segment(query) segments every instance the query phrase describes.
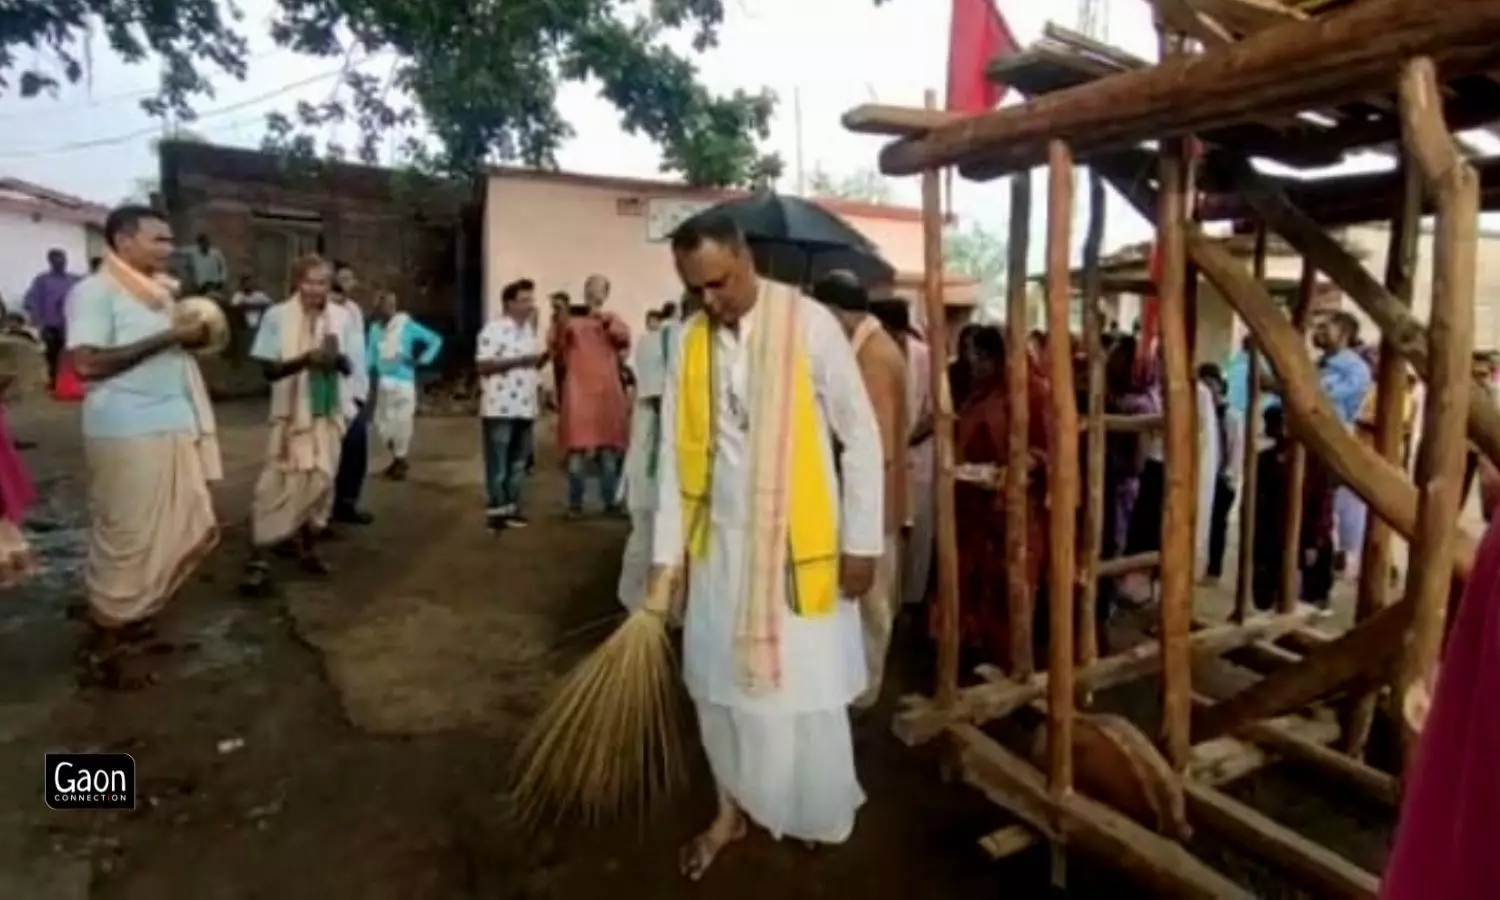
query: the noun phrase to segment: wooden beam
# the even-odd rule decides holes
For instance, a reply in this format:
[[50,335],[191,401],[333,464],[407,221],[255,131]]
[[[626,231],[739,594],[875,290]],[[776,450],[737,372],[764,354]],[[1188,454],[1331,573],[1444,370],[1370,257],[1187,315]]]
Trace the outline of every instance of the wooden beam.
[[[1392,214],[1384,286],[1400,302],[1410,308],[1414,286],[1423,191],[1420,175],[1407,153],[1402,160],[1403,193]],[[1388,462],[1400,466],[1407,434],[1406,407],[1408,399],[1407,366],[1396,348],[1388,347],[1383,337],[1376,375],[1376,406],[1373,441],[1375,450]],[[1361,622],[1390,603],[1392,530],[1379,516],[1369,517],[1361,553],[1355,616]],[[1374,688],[1356,699],[1344,709],[1345,724],[1342,749],[1355,759],[1363,758],[1375,715],[1379,690]]]
[[1251,900],[1253,895],[1238,884],[1210,868],[1178,843],[1153,832],[1112,808],[1074,792],[1057,799],[1049,795],[1043,776],[1034,766],[1004,748],[977,728],[959,724],[950,731],[960,748],[964,778],[993,801],[1054,840],[1064,830],[1071,844],[1122,869],[1126,874],[1161,895],[1200,900]]
[[1395,659],[1413,615],[1414,605],[1407,599],[1386,608],[1330,643],[1309,651],[1298,664],[1273,672],[1249,688],[1207,709],[1199,710],[1194,719],[1194,734],[1200,741],[1234,733],[1259,721],[1292,712],[1359,678],[1380,672]]
[[1088,177],[1089,193],[1089,217],[1083,250],[1083,292],[1082,323],[1084,350],[1087,361],[1086,453],[1084,482],[1086,493],[1083,509],[1078,580],[1078,600],[1076,622],[1078,664],[1085,667],[1096,662],[1099,652],[1097,603],[1104,522],[1105,422],[1105,354],[1102,337],[1103,324],[1099,304],[1101,290],[1100,261],[1106,221],[1106,202],[1102,176],[1091,170]]
[[[1307,446],[1302,441],[1292,441],[1286,464],[1286,486],[1282,513],[1283,533],[1282,565],[1278,585],[1278,607],[1283,610],[1290,609],[1297,603],[1301,576],[1303,512],[1307,469]],[[1307,332],[1316,291],[1317,271],[1311,259],[1303,257],[1296,300],[1291,311],[1291,325],[1294,337],[1305,353]]]
[[1386,80],[1399,60],[1415,54],[1432,55],[1450,77],[1495,67],[1500,58],[1500,4],[1490,0],[1448,0],[1442,16],[1433,16],[1430,0],[1365,0],[1345,11],[1273,29],[1216,52],[1170,60],[1150,69],[1124,73],[940,128],[923,138],[899,140],[883,149],[879,165],[886,174],[905,175],[985,156],[1002,166],[999,171],[1018,171],[1042,160],[1048,140],[1065,140],[1080,158],[1154,139],[1179,136],[1233,123],[1331,105],[1368,93],[1370,85]]
[[[1187,237],[1189,254],[1250,329],[1275,370],[1280,384],[1284,408],[1297,434],[1352,489],[1400,533],[1411,537],[1417,523],[1417,493],[1401,472],[1349,434],[1319,387],[1318,377],[1298,335],[1262,287],[1254,282],[1241,264],[1217,244],[1197,233]],[[1454,568],[1460,577],[1465,576],[1473,562],[1474,539],[1463,533]]]
[[1012,825],[997,830],[981,838],[979,842],[981,847],[992,860],[999,861],[1018,854],[1036,845],[1037,839],[1035,832],[1022,825]]
[[[1412,634],[1402,655],[1395,698],[1402,703],[1417,691],[1432,697],[1444,629],[1443,622],[1453,585],[1452,562],[1458,551],[1454,526],[1462,504],[1461,485],[1467,447],[1465,422],[1470,398],[1478,239],[1479,191],[1475,174],[1455,145],[1441,116],[1436,70],[1432,60],[1418,57],[1407,64],[1402,72],[1400,96],[1406,148],[1437,203],[1431,312],[1428,333],[1431,368],[1416,475],[1420,493],[1407,582],[1408,600],[1415,608]],[[1403,717],[1403,744],[1408,762],[1414,757],[1419,726]]]
[[1195,506],[1193,417],[1196,409],[1188,329],[1186,226],[1190,180],[1185,142],[1173,141],[1161,158],[1161,190],[1158,198],[1157,239],[1162,261],[1158,300],[1165,426],[1164,445],[1165,480],[1160,544],[1162,557],[1173,564],[1161,568],[1160,636],[1163,646],[1163,700],[1162,723],[1165,755],[1177,773],[1186,768],[1191,746],[1191,672],[1188,638],[1191,628],[1195,549],[1193,514]]
[[[1010,624],[1010,661],[1012,674],[1021,679],[1029,677],[1033,670],[1033,625],[1034,587],[1029,581],[1027,536],[1029,511],[1027,499],[1031,474],[1030,410],[1030,376],[1026,354],[1019,351],[1007,354],[1006,375],[1008,426],[1006,453],[1005,502],[1006,601]],[[1007,279],[1007,346],[1024,349],[1027,342],[1028,286],[1026,276],[1030,240],[1031,180],[1029,172],[1017,174],[1011,181]]]
[[1389,774],[1375,769],[1318,742],[1310,740],[1277,721],[1255,723],[1240,731],[1243,737],[1272,749],[1285,758],[1316,770],[1322,775],[1333,778],[1357,790],[1364,795],[1393,808],[1399,806],[1400,794],[1396,779]]
[[[1042,673],[1030,681],[989,683],[964,688],[951,708],[941,708],[929,698],[918,695],[907,695],[901,699],[901,708],[893,718],[892,732],[907,746],[920,745],[933,739],[955,722],[985,723],[1005,716],[1046,695],[1049,675]],[[1289,615],[1270,615],[1254,617],[1242,625],[1230,623],[1194,632],[1190,637],[1190,651],[1194,660],[1213,659],[1254,641],[1278,639],[1306,625],[1313,611],[1304,607]],[[1160,643],[1151,640],[1100,660],[1093,665],[1078,669],[1074,675],[1077,691],[1100,691],[1156,673],[1161,669]]]
[[[1074,163],[1066,144],[1056,140],[1049,146],[1047,225],[1047,351],[1051,412],[1048,430],[1048,494],[1052,513],[1048,520],[1049,604],[1048,630],[1049,648],[1047,711],[1048,794],[1055,805],[1061,806],[1073,792],[1074,770],[1075,663],[1074,616],[1077,582],[1075,559],[1079,482],[1077,398],[1074,388],[1072,343],[1070,325],[1071,289],[1070,266],[1074,184]],[[1062,841],[1053,841],[1053,885],[1065,885],[1065,858]],[[1012,348],[1013,355],[1025,357],[1022,344]],[[1059,820],[1059,833],[1066,833]]]
[[1231,838],[1236,845],[1268,861],[1317,891],[1319,895],[1357,900],[1374,900],[1379,891],[1379,879],[1330,850],[1309,840],[1223,793],[1204,785],[1186,782],[1183,787],[1193,821]]
[[[934,439],[936,462],[936,574],[939,630],[937,696],[940,705],[952,704],[956,693],[959,667],[958,574],[954,496],[954,416],[943,353],[939,350],[948,346],[946,334],[946,313],[943,301],[944,261],[942,227],[942,204],[940,172],[925,172],[922,181],[924,284],[923,293],[931,351],[929,376],[935,389]],[[928,90],[925,97],[928,109],[935,107],[936,93]]]
[[[1258,439],[1261,432],[1261,385],[1260,358],[1252,337],[1246,339],[1247,401],[1241,437],[1240,528],[1233,617],[1237,621],[1244,621],[1252,604],[1257,511],[1257,487],[1259,464]],[[1264,286],[1265,282],[1269,232],[1262,221],[1257,226],[1253,260],[1253,277]]]
[[854,133],[896,137],[905,137],[923,134],[960,121],[965,117],[961,114],[933,109],[914,108],[882,104],[862,104],[844,113],[841,119],[844,128]]
[[[1286,195],[1242,162],[1237,180],[1247,201],[1289,244],[1324,273],[1368,315],[1381,330],[1383,341],[1406,359],[1421,378],[1430,381],[1431,369],[1427,332],[1402,302],[1382,285],[1314,221],[1292,205]],[[1475,445],[1493,461],[1500,463],[1500,411],[1480,385],[1469,385],[1468,432]]]
[[1116,557],[1101,561],[1097,570],[1097,577],[1102,579],[1115,577],[1156,568],[1161,564],[1161,556],[1159,552],[1152,551],[1145,553],[1135,554],[1130,556]]

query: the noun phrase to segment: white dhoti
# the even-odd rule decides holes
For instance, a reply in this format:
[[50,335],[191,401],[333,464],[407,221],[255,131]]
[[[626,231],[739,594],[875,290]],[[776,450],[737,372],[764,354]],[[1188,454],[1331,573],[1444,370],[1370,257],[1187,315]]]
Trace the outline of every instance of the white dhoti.
[[714,528],[708,557],[690,572],[684,639],[683,678],[697,708],[704,750],[718,784],[752,820],[774,836],[823,843],[840,843],[849,837],[865,796],[856,776],[848,707],[866,688],[867,675],[859,604],[841,599],[834,614],[818,618],[801,617],[784,608],[782,614],[782,685],[776,692],[752,695],[743,691],[737,679],[734,642],[736,608],[724,586],[740,584],[739,569],[749,537],[738,528]]
[[[866,688],[867,674],[859,604],[842,597],[813,615],[799,614],[782,601],[744,611],[774,621],[775,675],[765,673],[767,644],[740,645],[757,639],[741,620],[742,605],[766,596],[753,584],[768,576],[749,567],[747,558],[766,534],[755,527],[766,499],[786,496],[770,489],[765,467],[775,454],[750,454],[755,415],[736,413],[738,400],[767,403],[771,352],[765,337],[780,335],[795,311],[811,372],[818,422],[813,427],[825,475],[821,483],[836,491],[839,553],[874,558],[884,551],[884,462],[879,430],[850,343],[830,311],[791,288],[761,281],[762,298],[734,331],[685,332],[676,370],[667,377],[660,415],[668,435],[679,422],[702,422],[693,415],[678,419],[679,383],[708,386],[715,413],[706,502],[691,513],[706,517],[706,546],[692,547],[687,538],[694,523],[684,507],[678,461],[691,441],[669,441],[657,457],[659,486],[650,551],[655,564],[678,567],[689,552],[683,646],[683,679],[697,709],[704,749],[720,789],[752,820],[774,836],[836,844],[849,838],[864,796],[856,776],[848,707]],[[714,344],[690,358],[685,347],[700,335]],[[712,378],[689,377],[697,365],[714,366]],[[751,373],[752,356],[768,365]],[[833,437],[841,447],[836,475]]]
[[375,424],[380,435],[397,459],[403,459],[407,457],[414,432],[414,425],[417,406],[416,388],[414,383],[391,378],[383,378],[379,383],[375,414]]

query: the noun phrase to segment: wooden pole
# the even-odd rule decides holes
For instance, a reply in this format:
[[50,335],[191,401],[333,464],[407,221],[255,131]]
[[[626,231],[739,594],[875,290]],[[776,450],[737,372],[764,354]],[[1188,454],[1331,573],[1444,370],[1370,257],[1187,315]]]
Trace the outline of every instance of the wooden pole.
[[[1300,439],[1292,440],[1287,467],[1285,506],[1283,510],[1283,550],[1279,592],[1279,608],[1283,613],[1294,609],[1298,603],[1302,560],[1302,523],[1307,464],[1306,447]],[[1317,286],[1317,270],[1309,259],[1304,258],[1295,302],[1291,312],[1291,321],[1299,347],[1305,355],[1307,329]],[[1283,423],[1289,436],[1291,425],[1289,418]],[[1289,412],[1283,397],[1282,410]]]
[[1029,410],[1030,376],[1027,349],[1028,326],[1027,279],[1031,209],[1031,173],[1027,171],[1012,175],[1008,245],[1007,336],[1006,370],[1008,425],[1005,485],[1005,517],[1006,593],[1010,633],[1011,675],[1022,681],[1034,673],[1033,626],[1034,587],[1028,579],[1027,554],[1041,550],[1028,548],[1028,498],[1031,462]]
[[1086,478],[1086,497],[1082,518],[1077,617],[1078,644],[1077,657],[1080,666],[1090,665],[1098,658],[1100,642],[1098,631],[1098,574],[1104,529],[1105,407],[1105,355],[1099,306],[1101,283],[1100,261],[1106,218],[1106,201],[1102,177],[1089,170],[1089,217],[1083,250],[1082,334],[1087,361]]
[[[1380,328],[1384,345],[1389,345],[1407,359],[1420,378],[1431,381],[1427,331],[1413,316],[1409,308],[1377,281],[1362,264],[1313,220],[1292,204],[1286,195],[1245,163],[1238,167],[1236,185],[1247,202],[1271,227],[1355,302]],[[1500,465],[1500,408],[1493,403],[1482,386],[1471,383],[1468,419],[1468,432],[1476,447],[1493,461]]]
[[1303,110],[1335,105],[1370,93],[1371,85],[1384,83],[1400,60],[1416,54],[1431,54],[1450,78],[1496,66],[1500,59],[1500,4],[1492,0],[1446,0],[1438,16],[1430,0],[1364,0],[1339,12],[1274,28],[1207,54],[1169,59],[1154,67],[1123,73],[941,127],[922,138],[897,141],[883,149],[879,163],[886,174],[903,175],[983,157],[988,171],[997,176],[1038,163],[1050,138],[1067,141],[1078,157],[1251,120],[1292,116]]
[[[1227,301],[1250,327],[1280,381],[1283,404],[1291,430],[1333,470],[1334,476],[1351,489],[1402,535],[1415,535],[1418,503],[1417,492],[1400,469],[1390,464],[1348,432],[1321,388],[1316,368],[1306,352],[1304,342],[1282,316],[1265,290],[1253,281],[1237,259],[1213,241],[1195,233],[1187,238],[1188,251]],[[1447,523],[1457,542],[1452,570],[1457,577],[1466,579],[1473,564],[1474,542],[1469,534],[1455,523],[1456,516]]]
[[[1069,259],[1073,195],[1073,164],[1067,145],[1057,140],[1050,145],[1047,235],[1048,357],[1051,380],[1052,421],[1048,430],[1050,457],[1048,472],[1050,503],[1049,530],[1049,623],[1050,641],[1047,715],[1050,795],[1059,804],[1066,801],[1073,788],[1072,753],[1072,721],[1074,713],[1074,654],[1073,619],[1076,576],[1074,553],[1079,487],[1077,400],[1074,385],[1069,314],[1072,296]],[[1062,857],[1054,852],[1053,883],[1062,883]]]
[[1435,197],[1438,211],[1434,241],[1432,306],[1428,334],[1432,371],[1424,414],[1424,434],[1415,471],[1420,491],[1407,590],[1416,607],[1411,636],[1403,654],[1396,696],[1402,708],[1403,744],[1410,761],[1422,723],[1413,717],[1423,694],[1430,698],[1443,634],[1443,619],[1450,595],[1463,470],[1477,262],[1478,179],[1448,133],[1441,112],[1441,95],[1433,60],[1418,58],[1405,65],[1400,84],[1404,145]]
[[1158,230],[1162,267],[1158,298],[1163,376],[1165,431],[1165,476],[1161,552],[1161,640],[1163,644],[1163,721],[1165,756],[1176,772],[1185,771],[1191,750],[1191,671],[1188,638],[1191,629],[1195,542],[1192,527],[1196,492],[1191,481],[1194,464],[1193,414],[1196,406],[1186,330],[1187,315],[1185,221],[1187,205],[1185,148],[1182,141],[1173,139],[1161,159]]
[[[1413,293],[1423,193],[1421,174],[1404,153],[1402,165],[1403,191],[1391,220],[1384,286],[1400,301],[1410,306]],[[1406,410],[1408,390],[1408,365],[1396,349],[1383,336],[1377,370],[1374,448],[1387,461],[1400,467],[1406,432]],[[1378,516],[1369,516],[1362,550],[1355,621],[1363,621],[1389,604],[1392,528]],[[1377,706],[1378,690],[1371,690],[1358,697],[1347,711],[1341,744],[1343,751],[1356,758],[1363,758]]]
[[[924,270],[924,299],[929,343],[930,377],[935,390],[934,437],[936,460],[935,485],[935,506],[937,545],[938,660],[937,699],[940,705],[950,705],[956,696],[959,670],[958,575],[954,497],[954,418],[946,368],[947,349],[946,314],[943,298],[943,260],[941,171],[931,170],[922,175]],[[936,106],[936,93],[928,90],[925,102],[930,109]]]
[[[1241,443],[1242,463],[1239,501],[1240,511],[1240,528],[1235,591],[1234,620],[1241,623],[1247,616],[1253,596],[1254,550],[1257,509],[1258,441],[1261,427],[1260,414],[1261,399],[1260,358],[1253,338],[1246,336],[1247,398]],[[1263,222],[1257,226],[1253,263],[1254,278],[1261,283],[1265,282],[1268,230]]]

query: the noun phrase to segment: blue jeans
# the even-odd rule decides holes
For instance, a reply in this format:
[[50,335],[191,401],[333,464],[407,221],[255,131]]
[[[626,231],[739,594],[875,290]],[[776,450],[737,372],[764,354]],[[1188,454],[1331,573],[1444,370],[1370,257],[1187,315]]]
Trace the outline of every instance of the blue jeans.
[[581,511],[584,502],[589,466],[593,465],[597,470],[602,506],[608,510],[618,506],[618,491],[622,460],[622,453],[616,449],[601,448],[593,450],[569,452],[566,463],[568,510]]
[[482,418],[481,422],[487,511],[492,514],[503,512],[517,512],[521,501],[522,485],[526,476],[527,464],[532,452],[534,420],[510,418]]

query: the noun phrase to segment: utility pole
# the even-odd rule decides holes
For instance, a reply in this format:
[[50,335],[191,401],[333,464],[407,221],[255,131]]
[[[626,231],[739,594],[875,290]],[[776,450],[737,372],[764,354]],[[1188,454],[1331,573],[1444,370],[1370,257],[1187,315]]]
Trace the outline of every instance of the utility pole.
[[1108,0],[1079,0],[1077,29],[1081,34],[1103,43],[1108,43]]

